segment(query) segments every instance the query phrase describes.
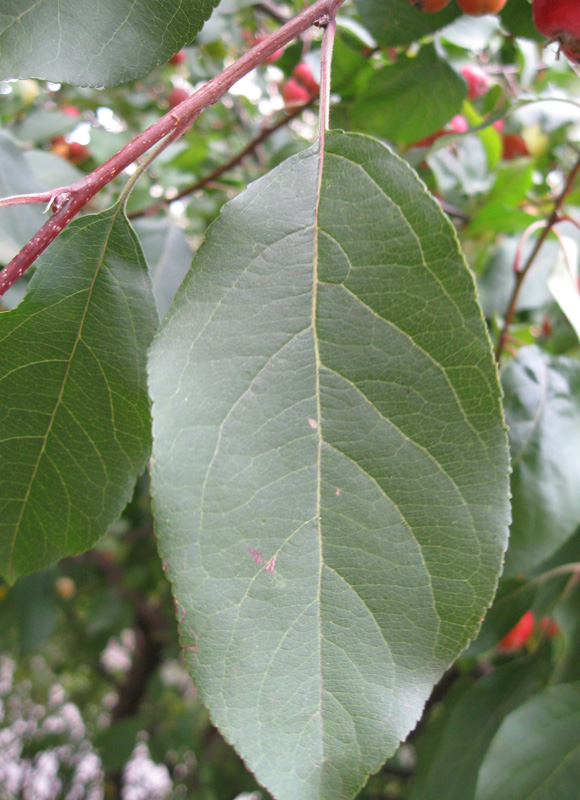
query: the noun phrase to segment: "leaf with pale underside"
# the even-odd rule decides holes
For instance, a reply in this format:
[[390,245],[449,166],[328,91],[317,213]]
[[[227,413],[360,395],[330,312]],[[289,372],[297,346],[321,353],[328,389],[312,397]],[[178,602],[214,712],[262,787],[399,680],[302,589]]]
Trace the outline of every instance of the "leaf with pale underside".
[[514,498],[510,545],[506,558],[505,573],[510,576],[530,572],[557,551],[575,531],[580,521],[580,462],[578,458],[580,447],[580,366],[577,360],[566,356],[553,356],[534,346],[520,348],[517,357],[502,371],[502,382],[505,393],[505,412],[509,428],[512,462],[511,490]]
[[170,58],[176,52],[193,40],[220,0],[98,0],[98,4],[91,0],[3,0],[0,10],[0,79],[37,78],[77,85],[108,86],[142,76]]
[[434,683],[475,633],[491,600],[506,545],[508,515],[506,442],[496,374],[474,288],[451,226],[410,168],[378,141],[363,136],[327,133],[322,166],[318,145],[285,162],[225,206],[207,236],[151,350],[150,371],[154,425],[153,491],[159,548],[179,606],[182,640],[201,698],[223,735],[232,742],[261,783],[279,800],[345,800],[352,797],[414,726]]
[[0,573],[11,582],[20,574],[38,570],[60,558],[87,550],[105,533],[129,499],[137,476],[144,468],[150,451],[150,419],[145,374],[146,353],[156,326],[156,311],[146,267],[137,239],[118,205],[108,210],[73,222],[37,262],[37,271],[21,304],[14,310],[0,314]]

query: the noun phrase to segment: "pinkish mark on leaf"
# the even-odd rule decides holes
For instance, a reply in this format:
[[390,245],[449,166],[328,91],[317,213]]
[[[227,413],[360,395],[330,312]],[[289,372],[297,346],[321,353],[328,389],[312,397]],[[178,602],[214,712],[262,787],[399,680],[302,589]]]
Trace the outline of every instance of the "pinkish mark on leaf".
[[337,497],[341,495],[341,489],[339,488],[337,488],[335,494]]
[[277,557],[277,555],[274,555],[266,565],[265,567],[265,571],[271,575],[273,574],[275,569]]
[[184,622],[186,614],[185,609],[180,605],[176,599],[173,600],[174,605],[175,613],[178,623],[180,624]]
[[247,552],[252,558],[257,565],[261,565],[264,563],[263,556],[262,552],[256,550],[252,548],[248,548]]
[[308,418],[308,423],[311,428],[311,429],[315,430],[318,429],[318,423],[316,420],[312,418]]

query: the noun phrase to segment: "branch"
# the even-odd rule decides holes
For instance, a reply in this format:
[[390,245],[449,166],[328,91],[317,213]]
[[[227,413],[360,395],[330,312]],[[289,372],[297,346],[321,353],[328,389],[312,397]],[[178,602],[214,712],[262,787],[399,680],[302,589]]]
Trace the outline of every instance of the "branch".
[[[524,279],[535,260],[541,248],[556,224],[561,220],[560,212],[566,198],[571,190],[576,179],[580,173],[580,154],[569,174],[564,186],[554,203],[553,210],[524,266],[519,270],[519,261],[516,262],[516,279],[512,295],[505,316],[504,325],[498,341],[495,357],[498,364],[507,339],[509,329],[514,317],[517,301]],[[519,249],[516,258],[518,259]]]
[[203,188],[216,180],[224,173],[232,169],[241,162],[272,134],[289,123],[297,117],[301,115],[304,110],[312,105],[316,98],[314,97],[293,110],[274,124],[265,128],[236,155],[228,161],[194,183],[183,188],[173,198],[162,200],[146,208],[134,211],[128,214],[129,220],[152,214],[162,209],[170,202],[178,200]]
[[[333,15],[344,0],[316,0],[316,2],[252,48],[233,64],[136,137],[111,158],[82,179],[68,186],[57,188],[48,194],[55,213],[7,266],[0,273],[0,297],[8,290],[98,191],[153,146],[183,126],[183,129],[193,122],[202,111],[214,104],[239,80],[276,51],[287,44],[319,20]],[[13,204],[25,203],[21,196]],[[45,202],[32,198],[29,202]]]

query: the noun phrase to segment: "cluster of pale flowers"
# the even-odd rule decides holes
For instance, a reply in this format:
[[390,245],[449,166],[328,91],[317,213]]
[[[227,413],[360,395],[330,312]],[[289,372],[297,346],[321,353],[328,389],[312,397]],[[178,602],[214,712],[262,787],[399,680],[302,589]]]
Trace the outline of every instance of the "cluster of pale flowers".
[[[90,740],[86,726],[78,707],[68,699],[66,692],[58,682],[49,682],[45,702],[37,702],[33,697],[36,693],[29,679],[15,681],[15,661],[8,656],[0,654],[0,798],[14,800],[104,800],[104,775],[101,760]],[[146,742],[147,736],[144,732],[137,737],[137,742],[129,760],[123,768],[121,800],[167,800],[175,789],[167,765],[153,762]],[[125,672],[129,670],[135,643],[125,630],[118,639],[110,639],[101,659],[101,664],[108,673]],[[196,695],[193,683],[184,666],[177,661],[168,659],[161,667],[160,676],[164,685],[177,691],[186,699],[192,700]],[[38,656],[32,673],[45,677],[50,674],[45,661]],[[184,774],[197,766],[194,754],[189,751],[189,768],[184,764],[175,772]],[[234,800],[262,800],[261,792],[239,794]],[[113,694],[103,699],[103,710],[115,703],[117,695]],[[99,718],[104,728],[110,723],[110,715],[105,709]]]

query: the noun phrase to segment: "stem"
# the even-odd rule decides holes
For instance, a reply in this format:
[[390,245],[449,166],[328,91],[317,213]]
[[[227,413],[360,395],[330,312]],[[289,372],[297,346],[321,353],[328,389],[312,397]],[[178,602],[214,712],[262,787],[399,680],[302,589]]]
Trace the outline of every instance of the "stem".
[[301,115],[304,110],[312,105],[316,98],[312,98],[296,108],[274,124],[263,129],[261,133],[253,139],[237,154],[228,161],[194,183],[182,189],[170,200],[163,200],[143,209],[131,212],[128,216],[130,220],[152,214],[164,208],[168,202],[178,200],[203,188],[215,181],[224,173],[235,167],[251,153],[264,141],[275,132],[288,124],[297,117]]
[[336,11],[330,15],[324,31],[321,48],[321,76],[320,99],[320,112],[319,131],[321,150],[324,146],[324,139],[325,131],[329,129],[330,96],[331,84],[331,65],[336,26]]
[[[0,297],[4,294],[59,234],[96,193],[127,167],[165,137],[176,132],[183,125],[189,124],[205,109],[214,104],[239,80],[276,51],[287,44],[320,19],[333,16],[345,0],[318,0],[313,4],[255,46],[229,67],[136,137],[111,158],[82,179],[66,187],[59,187],[47,195],[53,201],[57,211],[22,249],[18,255],[0,272]],[[15,205],[24,202],[21,196]],[[33,202],[46,202],[34,198]]]
[[564,575],[570,574],[574,576],[580,576],[580,563],[573,562],[561,565],[537,576],[532,579],[530,583],[542,583],[547,580]]
[[519,293],[525,277],[554,226],[560,219],[560,211],[580,171],[580,155],[576,161],[569,174],[563,189],[555,200],[553,210],[524,266],[516,272],[516,278],[512,295],[505,316],[504,325],[497,344],[496,353],[496,361],[499,363],[502,352],[507,339],[507,335],[514,316]]
[[129,179],[125,185],[118,198],[118,202],[126,206],[127,201],[131,192],[135,185],[154,160],[172,143],[184,133],[191,123],[188,122],[183,124],[172,133],[162,140],[147,154],[134,173]]

